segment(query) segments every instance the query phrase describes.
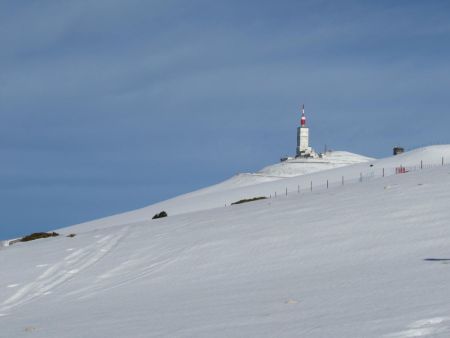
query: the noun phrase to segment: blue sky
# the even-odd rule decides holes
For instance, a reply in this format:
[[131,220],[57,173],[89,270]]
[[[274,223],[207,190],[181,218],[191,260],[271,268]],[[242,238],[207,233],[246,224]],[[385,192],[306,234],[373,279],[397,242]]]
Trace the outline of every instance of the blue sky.
[[277,161],[281,156],[294,153],[299,106],[304,102],[308,113],[312,145],[321,150],[325,143],[331,148],[377,157],[390,156],[392,146],[398,144],[410,148],[433,143],[449,143],[450,33],[450,3],[446,1],[142,1],[135,0],[41,1],[1,1],[0,9],[0,239],[60,227],[140,207],[223,180],[238,172],[253,171]]

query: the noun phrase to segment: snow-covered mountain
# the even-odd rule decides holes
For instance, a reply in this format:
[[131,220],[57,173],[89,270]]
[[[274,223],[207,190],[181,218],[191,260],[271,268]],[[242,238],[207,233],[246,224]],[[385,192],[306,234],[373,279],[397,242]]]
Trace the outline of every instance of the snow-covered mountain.
[[[188,194],[138,210],[58,230],[63,235],[75,233],[73,238],[63,236],[13,245],[0,251],[0,337],[342,337],[450,337],[450,294],[447,289],[450,272],[450,208],[450,166],[450,146],[434,146],[420,149],[397,156],[297,175],[279,163],[258,173],[267,180],[250,182],[243,177],[243,185],[225,183]],[[232,201],[265,195],[272,198],[245,204],[229,206]],[[151,220],[151,216],[163,209],[170,213],[168,218]],[[278,166],[282,174],[274,180],[267,178]]]
[[371,158],[343,151],[329,152],[324,159],[308,159],[283,162],[268,166],[255,173],[246,173],[238,174],[223,182],[186,194],[137,210],[78,225],[76,230],[87,229],[124,224],[131,222],[140,222],[148,220],[156,213],[162,210],[167,210],[171,215],[208,209],[222,207],[240,199],[247,198],[251,194],[269,196],[277,191],[281,193],[288,185],[291,189],[298,190],[296,177],[319,172],[328,172],[329,169],[342,167],[358,163],[367,163]]

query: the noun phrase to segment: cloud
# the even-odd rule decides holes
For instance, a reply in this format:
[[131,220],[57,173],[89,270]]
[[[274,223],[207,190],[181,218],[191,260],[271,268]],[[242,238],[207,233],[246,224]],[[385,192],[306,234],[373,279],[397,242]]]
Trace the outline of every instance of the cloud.
[[[120,210],[120,201],[128,207],[139,206],[221,180],[239,171],[252,171],[294,150],[298,106],[304,102],[309,113],[313,146],[321,148],[325,142],[330,146],[375,156],[389,155],[392,144],[417,144],[417,136],[425,143],[448,137],[445,127],[450,121],[446,113],[449,82],[450,26],[449,5],[446,1],[371,2],[349,1],[255,1],[245,2],[110,0],[60,2],[47,0],[36,3],[0,2],[0,129],[0,198],[7,202],[9,224],[27,224],[31,220],[21,213],[21,201],[31,201],[45,194],[58,207],[58,197],[70,199],[70,205],[86,219]],[[90,192],[96,196],[115,195],[114,205],[97,213],[83,201]],[[53,210],[45,208],[39,215],[43,225]],[[76,219],[60,217],[60,221],[68,225]],[[13,191],[16,197],[9,203],[7,198]],[[141,192],[133,196],[133,188]]]

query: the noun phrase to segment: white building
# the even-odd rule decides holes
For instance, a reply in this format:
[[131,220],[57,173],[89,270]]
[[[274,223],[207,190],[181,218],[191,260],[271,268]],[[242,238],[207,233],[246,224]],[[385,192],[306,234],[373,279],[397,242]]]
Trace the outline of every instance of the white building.
[[309,145],[309,129],[306,124],[306,120],[304,106],[303,104],[302,110],[302,114],[301,118],[300,125],[297,129],[297,140],[296,157],[314,157],[315,154],[313,150]]

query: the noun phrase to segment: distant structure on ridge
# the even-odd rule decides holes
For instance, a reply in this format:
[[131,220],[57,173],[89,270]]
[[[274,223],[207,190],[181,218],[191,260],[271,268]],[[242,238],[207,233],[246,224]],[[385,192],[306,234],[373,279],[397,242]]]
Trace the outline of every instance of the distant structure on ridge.
[[399,146],[395,146],[393,149],[393,154],[394,156],[397,155],[404,153],[405,149],[404,148]]
[[320,162],[329,151],[325,150],[325,153],[316,153],[314,149],[309,146],[309,129],[307,126],[307,121],[305,113],[305,108],[303,103],[302,107],[301,112],[300,126],[297,127],[297,142],[296,153],[295,157],[287,156],[280,159],[281,162],[288,161],[295,161],[295,163],[303,163],[312,159],[318,159]]
[[315,153],[313,149],[309,146],[309,128],[307,127],[306,120],[304,105],[303,103],[302,108],[302,113],[300,121],[300,125],[297,129],[297,140],[296,157],[314,157]]

